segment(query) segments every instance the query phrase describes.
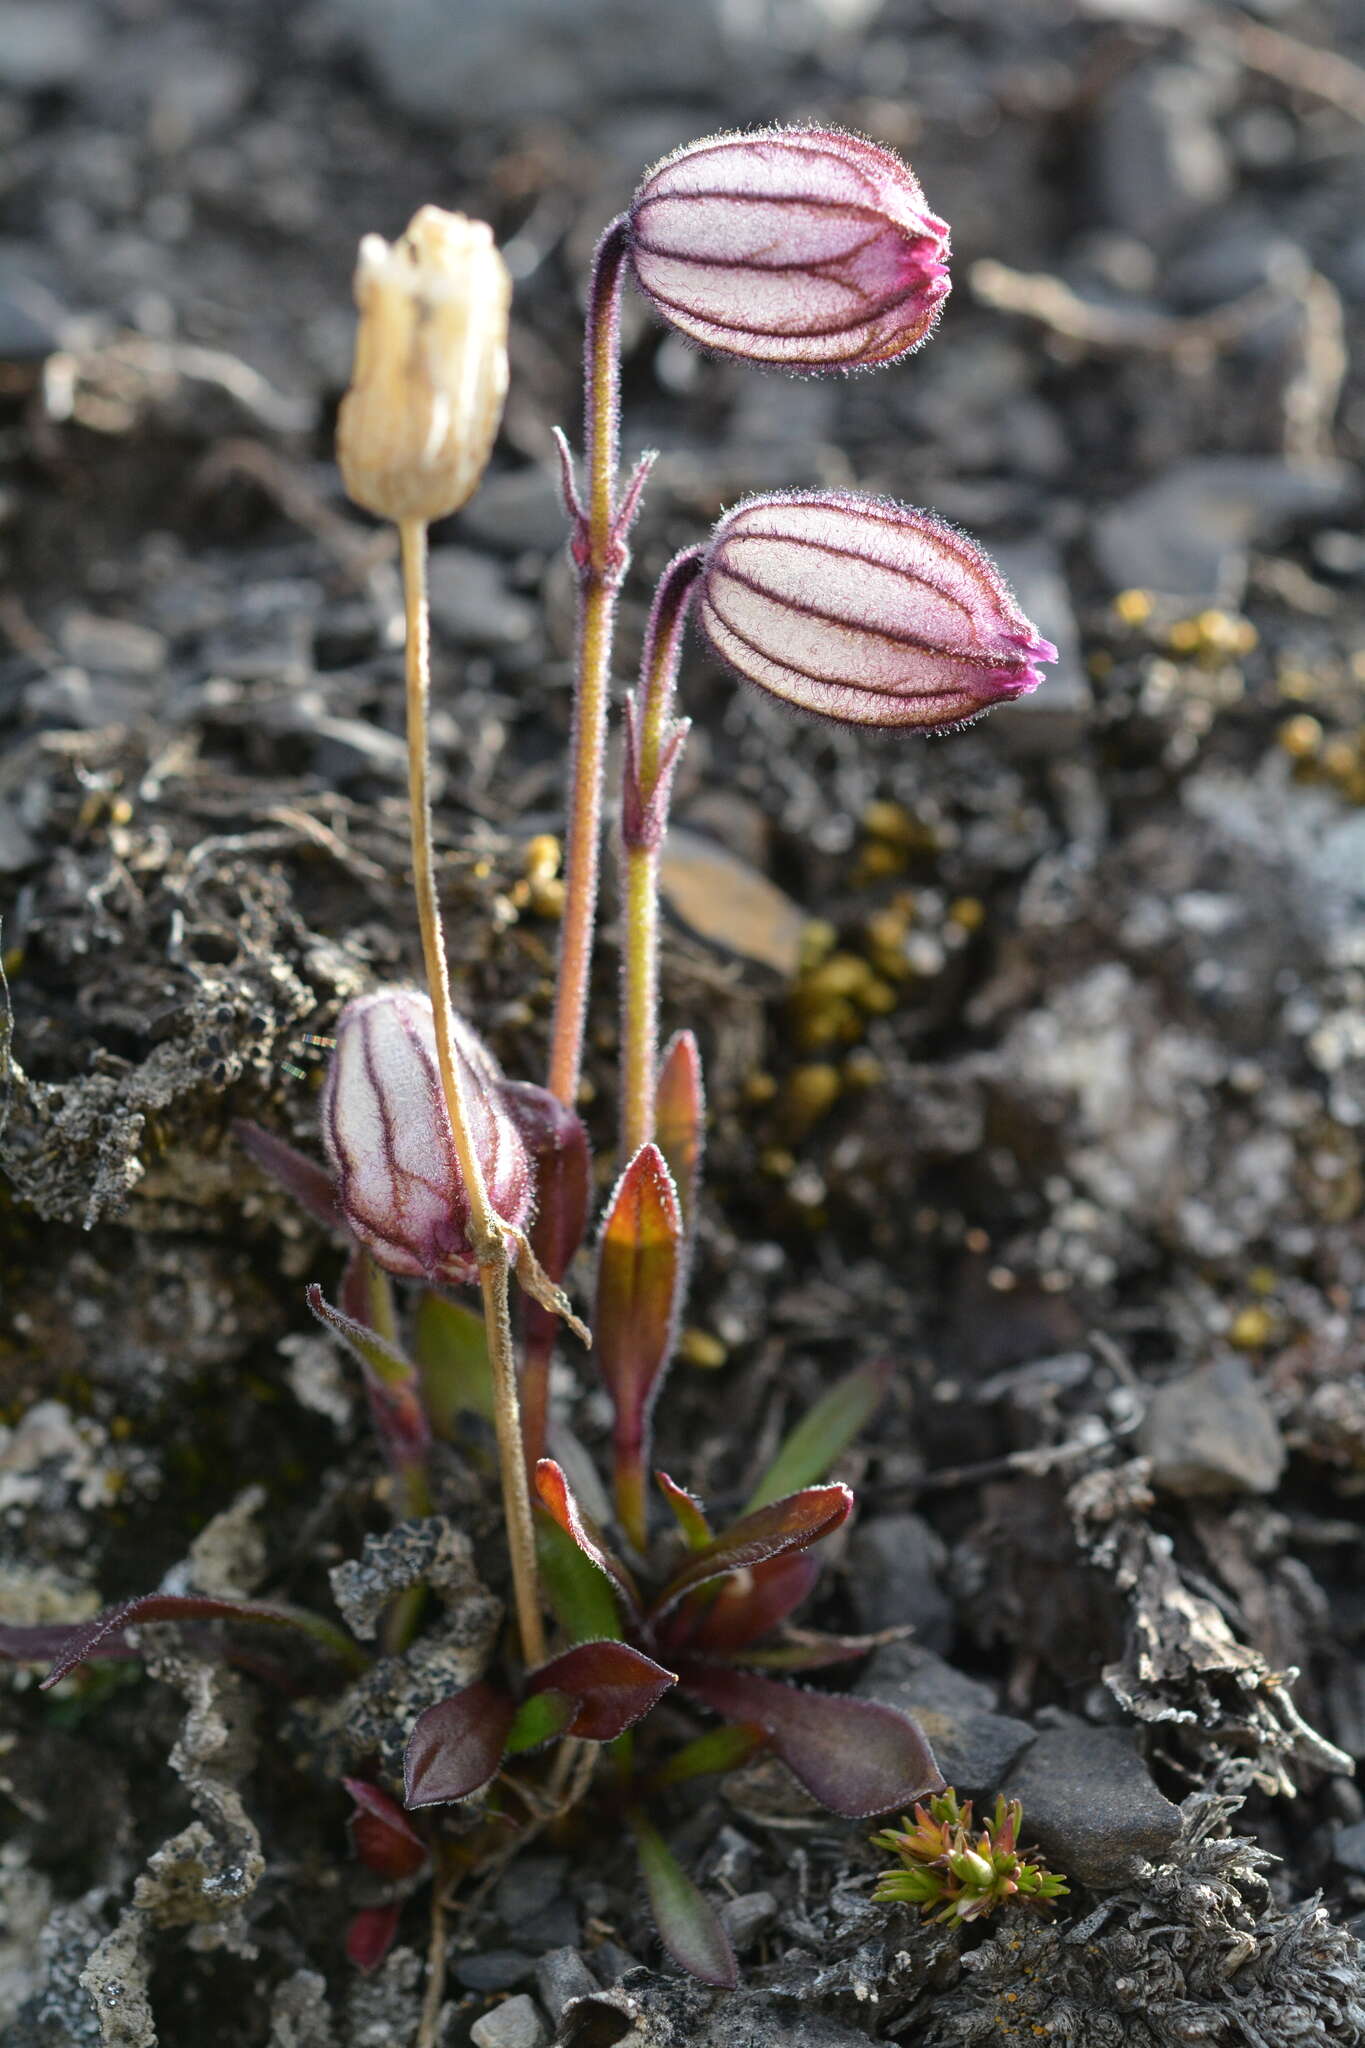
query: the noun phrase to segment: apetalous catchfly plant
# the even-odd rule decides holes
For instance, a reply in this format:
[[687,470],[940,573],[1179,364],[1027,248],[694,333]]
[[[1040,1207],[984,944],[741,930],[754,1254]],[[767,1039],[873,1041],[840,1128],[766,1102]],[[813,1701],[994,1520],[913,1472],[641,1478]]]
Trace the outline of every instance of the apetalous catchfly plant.
[[[880,1362],[843,1373],[787,1439],[750,1495],[720,1515],[652,1460],[653,1416],[673,1355],[689,1278],[705,1136],[704,1076],[693,1030],[659,1049],[659,868],[674,778],[689,738],[678,689],[689,625],[736,676],[804,714],[844,725],[945,733],[1036,688],[1054,655],[980,545],[932,513],[845,490],[766,493],[740,502],[665,566],[649,608],[640,673],[619,709],[620,1015],[615,1159],[597,1176],[579,1110],[601,863],[615,614],[650,458],[620,474],[620,302],[627,280],[690,343],[762,367],[823,376],[902,362],[933,333],[949,290],[949,234],[908,167],[886,148],[831,128],[774,127],[700,140],[657,164],[598,242],[588,290],[583,461],[560,443],[578,615],[560,946],[544,1079],[506,1075],[477,1025],[454,1009],[432,847],[427,529],[469,500],[490,457],[507,383],[508,274],[487,226],[426,205],[394,245],[367,235],[354,277],[359,320],[353,380],[338,417],[337,463],[353,501],[397,530],[402,573],[412,869],[425,987],[381,986],[343,1008],[321,1100],[319,1160],[248,1124],[243,1146],[347,1251],[337,1284],[308,1303],[358,1363],[397,1518],[420,1521],[434,1506],[433,1445],[474,1413],[494,1428],[517,1638],[475,1682],[428,1700],[411,1720],[402,1784],[361,1757],[346,1782],[356,1854],[392,1891],[354,1916],[349,1953],[372,1969],[393,1942],[408,1891],[431,1878],[431,1966],[420,2043],[435,2042],[451,1891],[589,1797],[635,1847],[661,1940],[678,1962],[708,1984],[734,1985],[736,1961],[719,1916],[673,1854],[662,1828],[677,1787],[769,1752],[831,1813],[854,1821],[917,1808],[917,1823],[878,1838],[905,1866],[882,1889],[964,1922],[1015,1894],[1049,1899],[1061,1884],[1016,1851],[1013,1808],[972,1834],[915,1722],[894,1708],[801,1683],[809,1672],[861,1656],[866,1641],[788,1627],[818,1579],[821,1546],[853,1513],[853,1494],[827,1474],[882,1401],[890,1368]],[[291,1607],[150,1595],[47,1642],[57,1676],[90,1657],[126,1654],[138,1620],[213,1618],[282,1626],[347,1675],[369,1667],[369,1652],[328,1620]],[[577,1333],[564,1365],[596,1377],[611,1414],[609,1473],[559,1454],[550,1399],[552,1361],[565,1323]],[[378,1648],[393,1660],[418,1654],[428,1618],[420,1586],[390,1604]],[[588,1298],[581,1322],[562,1290],[583,1285]],[[648,1717],[667,1698],[672,1743]],[[579,1258],[603,1186],[592,1258]],[[527,1296],[514,1333],[511,1282]]]

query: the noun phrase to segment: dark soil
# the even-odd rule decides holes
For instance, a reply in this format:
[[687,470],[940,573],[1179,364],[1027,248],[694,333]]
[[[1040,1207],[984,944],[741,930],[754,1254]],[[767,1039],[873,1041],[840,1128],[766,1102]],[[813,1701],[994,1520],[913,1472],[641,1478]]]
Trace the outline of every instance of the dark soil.
[[[915,1629],[845,1681],[918,1708],[968,1791],[1026,1788],[1029,1822],[1074,1888],[1056,1913],[949,1935],[867,1904],[877,1855],[762,1766],[664,1814],[671,1840],[751,1935],[741,1994],[705,1994],[664,1967],[627,1850],[588,1817],[451,1912],[446,2043],[515,1990],[555,2012],[576,1950],[602,1994],[566,2012],[565,2041],[710,2042],[1350,2043],[1365,2040],[1365,1980],[1351,1926],[1365,1906],[1365,1810],[1349,1770],[1365,1753],[1365,633],[1361,499],[1365,22],[1351,0],[854,0],[676,10],[644,0],[175,5],[157,0],[0,5],[0,869],[13,1050],[4,1128],[0,1620],[63,1622],[164,1582],[332,1606],[326,1573],[389,1524],[385,1482],[355,1383],[306,1315],[303,1284],[336,1279],[337,1254],[263,1183],[228,1135],[243,1114],[314,1150],[320,1047],[348,995],[419,968],[408,888],[394,549],[340,495],[329,438],[349,362],[354,245],[432,200],[490,219],[517,273],[511,401],[486,488],[435,540],[438,825],[456,995],[514,1074],[542,1075],[556,926],[525,849],[559,826],[574,610],[551,469],[551,427],[577,428],[580,285],[593,239],[655,156],[708,129],[783,118],[844,122],[904,150],[954,233],[955,296],[929,349],[876,379],[803,384],[700,360],[628,306],[625,451],[658,446],[617,653],[630,673],[653,573],[748,489],[850,483],[947,513],[996,551],[1063,660],[1037,696],[939,743],[798,726],[690,653],[665,968],[666,1023],[699,1030],[711,1104],[707,1198],[687,1332],[659,1416],[661,1462],[707,1498],[737,1504],[786,1426],[837,1372],[879,1356],[896,1366],[886,1409],[846,1468],[862,1506],[807,1616],[816,1626]],[[47,1695],[21,1670],[0,1699],[0,2013],[20,2048],[76,2043],[362,2048],[417,2038],[429,1894],[414,1890],[391,1961],[366,1983],[343,1957],[348,1920],[381,1893],[349,1857],[336,1751],[272,1654],[230,1674],[189,1631],[156,1630],[141,1664],[99,1664]],[[505,1591],[485,1448],[475,1436],[442,1452],[440,1504]],[[615,937],[607,904],[585,1111],[610,1174]],[[565,1412],[590,1445],[606,1419],[584,1370]]]

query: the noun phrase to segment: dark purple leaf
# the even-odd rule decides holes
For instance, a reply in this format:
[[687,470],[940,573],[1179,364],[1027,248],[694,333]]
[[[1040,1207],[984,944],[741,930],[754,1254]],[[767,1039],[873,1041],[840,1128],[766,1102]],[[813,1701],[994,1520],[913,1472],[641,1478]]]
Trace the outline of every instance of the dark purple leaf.
[[[45,1665],[62,1656],[70,1645],[89,1627],[89,1623],[44,1623],[25,1625],[0,1624],[0,1660]],[[85,1652],[81,1661],[133,1659],[140,1654],[120,1631],[113,1630]]]
[[347,1930],[345,1946],[348,1960],[365,1974],[370,1974],[383,1962],[396,1936],[401,1909],[397,1902],[386,1905],[362,1909],[353,1917]]
[[655,1604],[654,1614],[664,1614],[689,1592],[723,1575],[753,1567],[788,1552],[805,1549],[836,1529],[850,1513],[854,1499],[848,1487],[837,1484],[808,1488],[747,1515],[702,1550],[695,1552],[673,1577]]
[[915,1801],[944,1786],[926,1739],[912,1720],[888,1706],[845,1696],[818,1693],[690,1658],[680,1661],[680,1687],[728,1721],[756,1723],[767,1731],[774,1750],[806,1790],[829,1809],[848,1818],[865,1818],[895,1809],[909,1809]]
[[325,1168],[261,1127],[245,1119],[235,1119],[232,1125],[233,1135],[260,1168],[277,1181],[294,1200],[323,1227],[332,1231],[344,1231],[345,1224],[335,1193],[332,1177]]
[[640,1600],[633,1578],[625,1566],[605,1544],[594,1523],[582,1511],[561,1468],[553,1459],[541,1459],[534,1474],[538,1496],[551,1517],[578,1548],[610,1581],[622,1598],[628,1613],[639,1616]]
[[513,1699],[485,1681],[479,1681],[426,1710],[417,1718],[407,1744],[404,1757],[406,1806],[414,1809],[461,1800],[478,1791],[494,1777],[501,1763],[516,1711]]
[[820,1573],[820,1560],[805,1551],[789,1552],[727,1578],[688,1639],[689,1647],[708,1654],[723,1654],[744,1649],[772,1631],[808,1597]]
[[126,1647],[112,1651],[101,1648],[111,1638],[122,1639],[124,1629],[142,1623],[170,1620],[222,1619],[289,1626],[305,1632],[353,1668],[364,1668],[369,1662],[344,1633],[326,1620],[299,1610],[253,1602],[156,1593],[133,1598],[87,1622],[69,1628],[50,1671],[42,1682],[43,1690],[54,1685],[78,1664],[99,1656],[130,1654]]
[[666,1949],[683,1968],[704,1983],[727,1989],[736,1988],[738,1976],[733,1950],[713,1907],[683,1870],[660,1834],[637,1808],[628,1817],[657,1930]]
[[675,1675],[632,1647],[615,1639],[580,1643],[549,1662],[531,1676],[528,1689],[534,1694],[550,1688],[575,1697],[580,1702],[578,1712],[567,1731],[570,1735],[598,1742],[611,1741],[644,1716],[675,1682]]
[[369,1869],[394,1880],[412,1876],[427,1861],[428,1847],[411,1825],[399,1804],[380,1788],[365,1781],[349,1777],[342,1780],[356,1805],[348,1823],[356,1854]]

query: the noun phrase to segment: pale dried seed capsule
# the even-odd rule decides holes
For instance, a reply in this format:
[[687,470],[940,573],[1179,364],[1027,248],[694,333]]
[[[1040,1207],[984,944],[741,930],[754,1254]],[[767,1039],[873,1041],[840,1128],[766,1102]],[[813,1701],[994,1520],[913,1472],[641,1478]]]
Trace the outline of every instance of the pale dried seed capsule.
[[337,417],[337,459],[347,492],[357,504],[393,522],[437,520],[455,511],[471,497],[488,463],[507,390],[507,333],[512,281],[487,225],[425,205],[393,246],[374,234],[362,239],[354,281],[359,320],[352,380]]

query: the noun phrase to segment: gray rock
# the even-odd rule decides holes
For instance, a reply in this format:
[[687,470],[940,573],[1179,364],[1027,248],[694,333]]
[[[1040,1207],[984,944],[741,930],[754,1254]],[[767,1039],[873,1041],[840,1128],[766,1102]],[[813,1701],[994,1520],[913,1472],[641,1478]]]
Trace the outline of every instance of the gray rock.
[[41,357],[61,346],[72,315],[45,278],[43,254],[22,242],[0,242],[0,358],[22,361]]
[[1067,1718],[1067,1725],[1045,1730],[1010,1771],[1002,1788],[1008,1798],[1022,1802],[1025,1839],[1039,1843],[1052,1865],[1072,1879],[1096,1888],[1117,1887],[1139,1873],[1141,1863],[1160,1860],[1180,1832],[1180,1810],[1156,1789],[1144,1764],[1123,1735],[1091,1728]]
[[1188,64],[1153,61],[1127,73],[1103,98],[1094,146],[1097,193],[1106,218],[1117,228],[1148,241],[1160,240],[1203,209],[1225,198],[1231,187],[1231,169],[1212,117],[1221,94],[1221,82],[1212,74]]
[[514,555],[528,549],[551,553],[565,545],[569,534],[557,474],[534,464],[487,476],[470,502],[459,515],[459,533],[479,545]]
[[29,831],[14,804],[8,800],[0,802],[0,874],[14,874],[34,863],[40,856],[39,843]]
[[529,1995],[517,1994],[474,2021],[470,2029],[470,2039],[475,2048],[544,2048],[551,2036],[539,2009]]
[[313,769],[325,784],[341,787],[367,777],[397,784],[405,783],[407,772],[407,750],[404,738],[364,719],[333,716],[325,713],[302,720],[298,728],[313,738]]
[[1016,755],[1048,753],[1075,743],[1087,728],[1093,708],[1093,695],[1082,657],[1080,635],[1060,554],[1051,542],[1040,538],[997,544],[993,553],[1030,621],[1058,648],[1057,664],[1045,668],[1042,686],[1030,695],[1016,700],[996,727],[1005,746]]
[[569,1898],[561,1896],[542,1910],[519,1922],[516,1928],[517,1940],[536,1953],[575,1948],[581,1939],[582,1927],[578,1909]]
[[561,1896],[567,1867],[566,1859],[561,1856],[526,1856],[514,1860],[499,1881],[495,1894],[496,1911],[507,1927],[517,1927],[544,1911]]
[[910,1624],[917,1641],[937,1650],[948,1650],[954,1634],[954,1608],[940,1581],[947,1560],[944,1545],[923,1518],[908,1512],[882,1516],[857,1526],[850,1544],[848,1570],[850,1590],[860,1626],[869,1632]]
[[19,93],[46,92],[72,84],[93,62],[100,38],[99,23],[95,10],[74,0],[7,0],[0,7],[0,85]]
[[1274,1417],[1246,1361],[1232,1353],[1167,1383],[1154,1394],[1138,1439],[1141,1452],[1151,1460],[1153,1482],[1164,1491],[1188,1497],[1242,1493],[1273,1493],[1282,1473],[1286,1454]]
[[326,1992],[326,1980],[318,1973],[297,1969],[283,1981],[274,1993],[271,2005],[271,2029],[268,2048],[333,2048],[335,2038]]
[[165,666],[168,645],[163,634],[130,620],[106,618],[83,612],[71,612],[65,617],[58,632],[62,649],[70,660],[98,673],[130,678],[154,676]]
[[535,1968],[535,1959],[527,1952],[512,1948],[502,1948],[459,1957],[454,1964],[454,1974],[462,1986],[473,1991],[486,1993],[508,1990],[529,1979]]
[[877,1651],[855,1689],[858,1695],[907,1711],[925,1732],[945,1780],[963,1795],[977,1799],[994,1797],[1008,1771],[1035,1736],[1027,1722],[997,1712],[993,1688],[955,1669],[933,1653],[907,1643],[897,1643]]
[[573,1947],[564,1947],[542,1957],[536,1966],[536,1981],[541,2000],[548,2011],[555,2026],[559,2025],[565,2010],[572,2000],[597,1994],[599,1987],[583,1959]]
[[1301,294],[1313,269],[1310,258],[1300,246],[1261,220],[1235,220],[1222,216],[1166,268],[1163,279],[1165,296],[1172,305],[1198,312],[1271,286],[1284,295]]
[[1349,473],[1336,463],[1295,466],[1269,456],[1209,456],[1181,463],[1100,514],[1092,534],[1097,564],[1113,589],[1143,588],[1196,604],[1237,605],[1245,591],[1248,547],[1277,539],[1298,519],[1330,516],[1346,503],[1351,489]]
[[768,1891],[757,1891],[730,1899],[721,1907],[719,1917],[737,1952],[743,1953],[774,1924],[778,1910],[776,1898]]
[[[377,8],[368,0],[328,0],[327,12],[335,26],[355,40],[392,102],[401,110],[440,122],[524,120],[547,115],[575,115],[580,109],[658,89],[658,17],[628,0],[578,0],[569,8],[560,0],[465,0],[455,9],[445,0],[391,0]],[[708,1],[688,11],[687,34],[672,39],[668,55],[669,92],[677,98],[710,84],[719,65],[720,44],[714,6]]]
[[1353,1875],[1365,1876],[1365,1820],[1352,1825],[1338,1829],[1331,1838],[1331,1852],[1333,1860],[1338,1867]]
[[513,647],[525,643],[537,626],[536,607],[507,589],[498,564],[469,549],[445,545],[433,550],[430,558],[429,589],[433,627],[463,645],[491,650]]

